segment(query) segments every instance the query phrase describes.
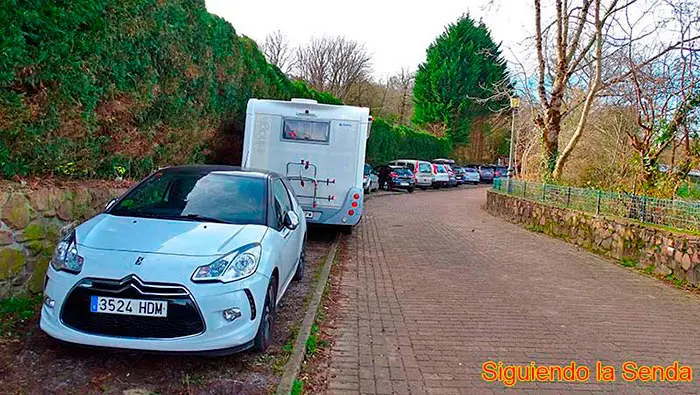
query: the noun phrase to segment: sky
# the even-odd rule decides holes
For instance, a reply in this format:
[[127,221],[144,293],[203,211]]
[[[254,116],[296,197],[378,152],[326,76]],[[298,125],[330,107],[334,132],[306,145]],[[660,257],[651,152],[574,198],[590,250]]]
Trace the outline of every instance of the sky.
[[205,0],[208,10],[230,22],[239,34],[246,35],[261,44],[269,33],[280,30],[288,37],[292,45],[307,43],[312,36],[342,36],[363,43],[373,58],[373,70],[376,78],[384,78],[405,67],[414,70],[425,58],[425,51],[432,41],[444,31],[446,25],[457,20],[460,15],[468,13],[476,20],[482,19],[491,30],[494,40],[501,43],[504,57],[508,60],[519,59],[526,62],[528,55],[519,44],[532,33],[534,17],[531,0],[356,0],[343,2],[329,0],[275,1],[257,0]]

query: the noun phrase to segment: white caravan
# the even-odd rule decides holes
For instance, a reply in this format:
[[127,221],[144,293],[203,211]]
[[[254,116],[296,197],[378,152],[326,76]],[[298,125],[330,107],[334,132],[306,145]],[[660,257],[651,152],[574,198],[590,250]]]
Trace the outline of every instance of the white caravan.
[[250,99],[247,106],[242,162],[243,167],[271,170],[287,176],[303,208],[307,222],[323,224],[352,226],[358,223],[362,215],[363,201],[363,174],[365,159],[366,144],[371,124],[368,108],[319,104],[315,100],[297,99],[286,101]]

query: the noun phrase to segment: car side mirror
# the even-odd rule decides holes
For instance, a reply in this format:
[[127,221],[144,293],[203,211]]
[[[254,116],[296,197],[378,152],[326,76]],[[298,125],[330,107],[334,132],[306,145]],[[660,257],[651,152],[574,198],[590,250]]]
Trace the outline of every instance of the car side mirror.
[[115,198],[110,199],[108,203],[105,205],[104,209],[105,211],[109,210],[117,201],[119,199],[115,197]]
[[283,225],[287,228],[291,230],[294,230],[299,226],[300,220],[299,216],[293,211],[288,211],[284,216],[283,221]]

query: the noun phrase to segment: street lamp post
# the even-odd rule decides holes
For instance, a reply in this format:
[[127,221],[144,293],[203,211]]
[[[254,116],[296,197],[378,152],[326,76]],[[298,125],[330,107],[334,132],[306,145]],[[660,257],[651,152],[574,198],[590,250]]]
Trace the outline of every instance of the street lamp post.
[[512,110],[512,121],[511,130],[510,145],[508,166],[507,175],[510,180],[513,176],[514,172],[514,168],[513,164],[514,160],[515,140],[515,116],[520,104],[520,100],[518,96],[514,96],[510,98],[510,106]]

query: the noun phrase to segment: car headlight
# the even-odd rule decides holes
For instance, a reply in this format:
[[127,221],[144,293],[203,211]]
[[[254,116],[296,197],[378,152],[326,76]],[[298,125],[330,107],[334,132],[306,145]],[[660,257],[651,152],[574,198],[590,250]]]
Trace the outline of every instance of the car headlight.
[[65,271],[78,274],[82,269],[84,259],[78,253],[76,237],[75,231],[72,232],[60,240],[57,245],[50,263],[53,268],[58,271]]
[[256,271],[259,263],[262,250],[260,244],[255,244],[240,249],[222,257],[207,265],[201,266],[196,269],[191,279],[196,282],[219,281],[226,283],[242,279],[250,276]]

